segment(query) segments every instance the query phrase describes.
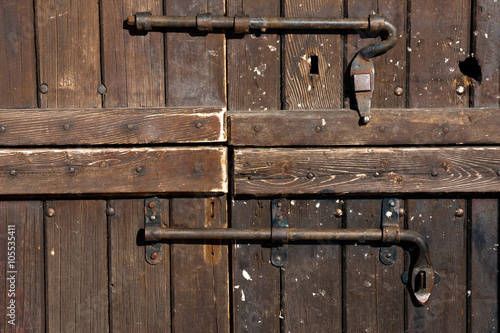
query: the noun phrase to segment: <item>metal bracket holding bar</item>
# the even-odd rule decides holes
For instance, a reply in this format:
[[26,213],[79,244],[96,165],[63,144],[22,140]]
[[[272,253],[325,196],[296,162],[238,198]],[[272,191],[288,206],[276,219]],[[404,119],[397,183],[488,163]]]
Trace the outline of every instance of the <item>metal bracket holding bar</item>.
[[[399,237],[400,229],[399,225],[400,209],[400,203],[399,199],[391,198],[393,199],[384,199],[382,206],[382,219],[383,241],[385,243],[399,243]],[[379,257],[380,261],[385,265],[391,265],[395,263],[397,259],[397,246],[395,245],[380,247]]]
[[137,12],[136,15],[127,18],[127,24],[141,31],[148,31],[154,28],[172,28],[195,29],[202,32],[211,32],[215,29],[225,29],[232,30],[238,34],[246,34],[253,30],[259,30],[264,33],[269,29],[274,30],[292,30],[296,29],[330,31],[342,30],[363,31],[374,37],[381,36],[383,41],[362,48],[355,56],[351,64],[350,74],[361,124],[367,124],[370,120],[371,100],[374,88],[374,66],[371,59],[386,52],[396,45],[397,39],[397,31],[394,25],[381,16],[377,15],[371,15],[367,18],[344,18],[340,19],[318,18],[261,17],[237,16],[233,17],[221,16],[214,16],[210,13],[203,13],[196,16],[156,16],[149,12]]
[[[145,230],[148,230],[150,228],[161,228],[161,205],[159,199],[155,197],[145,199]],[[154,265],[159,263],[162,258],[162,245],[159,241],[154,243],[148,244],[145,247],[145,256],[147,262]]]
[[271,240],[271,245],[273,246],[271,250],[271,262],[274,266],[279,267],[284,266],[287,260],[288,242],[286,235],[286,228],[289,228],[288,220],[289,208],[287,199],[274,199],[272,202],[272,217]]

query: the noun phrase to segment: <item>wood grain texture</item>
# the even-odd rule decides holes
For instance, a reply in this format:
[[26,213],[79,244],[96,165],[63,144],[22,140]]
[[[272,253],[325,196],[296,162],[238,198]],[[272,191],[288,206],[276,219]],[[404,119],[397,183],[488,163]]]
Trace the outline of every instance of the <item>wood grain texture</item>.
[[234,157],[235,193],[257,195],[294,194],[333,194],[356,193],[379,193],[456,192],[498,192],[500,188],[500,179],[496,173],[500,168],[500,148],[496,147],[486,148],[387,148],[315,149],[236,149]]
[[101,200],[71,201],[62,201],[46,202],[46,214],[51,207],[56,213],[51,217],[47,217],[45,223],[45,239],[47,316],[46,323],[48,332],[109,332],[108,301],[108,276],[106,202]]
[[[0,279],[0,302],[1,306],[0,331],[5,332],[39,332],[45,330],[44,253],[43,230],[43,213],[41,201],[0,201],[0,268],[1,272]],[[11,301],[14,301],[15,308],[12,308]],[[15,283],[15,288],[11,288],[11,283]],[[8,259],[14,254],[14,260]],[[10,230],[9,226],[15,228]]]
[[226,140],[225,117],[225,110],[218,108],[203,108],[160,108],[120,109],[67,109],[62,110],[58,109],[40,111],[36,110],[0,110],[0,125],[4,128],[4,132],[0,131],[1,145],[6,146],[78,145],[148,144],[165,143],[196,143],[221,142]]
[[[469,82],[467,77],[460,72],[459,61],[463,61],[469,53],[470,12],[471,14],[470,1],[459,1],[449,0],[437,2],[433,0],[423,0],[410,6],[411,23],[409,41],[407,49],[409,60],[409,106],[418,108],[425,107],[469,106]],[[465,86],[465,91],[462,95],[458,95],[455,89],[459,86]]]
[[227,192],[226,147],[214,147],[212,148],[150,148],[62,149],[6,150],[0,151],[0,186],[4,194],[53,194],[100,193],[104,194],[133,193],[152,193]]
[[341,110],[265,112],[266,113],[233,112],[229,114],[230,134],[230,144],[237,146],[324,146],[341,145],[345,146],[370,145],[380,145],[384,146],[429,144],[436,145],[463,144],[495,144],[500,142],[500,134],[498,130],[500,123],[500,108],[491,108],[471,109],[461,108],[459,109],[373,109],[371,121],[367,125],[359,126],[359,116],[355,111]]
[[473,2],[475,6],[475,29],[472,36],[475,47],[475,58],[478,59],[481,73],[481,82],[471,81],[474,85],[473,105],[476,107],[487,106],[494,106],[498,107],[500,103],[500,32],[500,7],[495,1],[482,0],[478,0]]
[[498,199],[473,199],[472,203],[471,222],[472,226],[471,233],[471,264],[470,268],[471,280],[471,288],[470,292],[471,306],[471,327],[473,332],[494,332],[498,330],[498,301],[499,295],[498,282],[499,258],[498,254],[499,234],[498,224],[499,212],[499,204]]
[[[173,315],[172,320],[172,331],[177,332],[229,332],[230,323],[229,310],[228,245],[217,242],[190,244],[172,243],[171,250],[172,283],[171,287]],[[172,227],[182,227],[186,228],[195,227],[202,228],[219,227],[227,227],[226,196],[208,198],[175,198],[171,200],[171,218],[170,223]]]
[[[343,108],[343,89],[342,40],[339,34],[324,34],[318,35],[302,34],[288,34],[284,35],[283,57],[284,76],[282,89],[284,108],[287,109]],[[285,0],[282,5],[284,17],[319,17],[338,18],[342,17],[342,0],[309,0],[305,1]],[[311,73],[311,64],[317,56],[318,74]]]
[[37,107],[37,88],[35,40],[33,10],[33,1],[29,0],[5,0],[0,5],[0,11],[1,15],[0,24],[0,60],[0,83],[0,108],[8,108]]
[[[244,242],[235,242],[232,253],[233,313],[234,332],[261,332],[280,333],[280,269],[273,266],[270,261],[271,255],[271,248],[260,244],[252,244]],[[269,228],[271,224],[271,208],[269,200],[237,200],[233,202],[232,213],[232,227],[237,229],[250,228]]]
[[[429,245],[431,261],[434,269],[440,274],[441,280],[434,287],[428,304],[424,306],[414,306],[410,300],[407,302],[408,332],[466,332],[466,267],[467,263],[466,228],[467,205],[465,200],[453,199],[427,199],[415,200],[408,200],[408,229],[421,233],[426,239]],[[464,209],[464,216],[460,217],[455,215],[457,209]]]
[[[282,327],[284,332],[334,332],[341,331],[342,323],[342,291],[341,246],[337,243],[320,242],[309,244],[288,244],[288,259],[286,265],[282,267],[281,282],[282,293],[283,319]],[[337,200],[290,200],[289,227],[300,228],[341,228],[341,218],[335,217],[335,210],[340,208],[342,204]]]
[[[223,34],[205,34],[182,32],[168,32],[166,39],[166,57],[167,67],[166,71],[168,79],[167,88],[167,106],[226,106],[226,57],[225,38]],[[164,6],[167,15],[176,16],[193,15],[210,12],[214,15],[225,15],[225,0],[210,0],[206,1],[198,0],[188,1],[166,0]]]
[[160,33],[155,32],[146,34],[140,34],[133,30],[124,29],[124,20],[137,12],[150,12],[154,15],[161,15],[163,11],[163,0],[155,0],[141,1],[137,0],[114,0],[101,2],[100,6],[102,18],[101,22],[102,36],[101,40],[102,50],[102,58],[104,83],[107,89],[104,101],[104,107],[142,107],[165,106],[165,73],[164,50],[164,36]]
[[[280,38],[276,34],[265,33],[261,34],[250,34],[230,36],[227,40],[228,109],[233,110],[241,109],[248,110],[273,110],[281,108],[280,75],[280,63],[281,51]],[[280,0],[256,0],[252,1],[236,0],[227,0],[227,16],[248,15],[252,17],[269,16],[280,16]]]
[[101,107],[102,99],[97,90],[98,86],[101,82],[100,63],[99,22],[99,13],[98,2],[94,1],[78,0],[65,1],[49,0],[45,1],[35,0],[36,10],[36,30],[38,54],[39,82],[48,86],[48,94],[39,93],[41,108],[82,107]]
[[[345,319],[347,332],[404,332],[404,308],[405,286],[401,281],[401,275],[404,270],[404,249],[397,247],[397,261],[392,265],[386,266],[381,263],[379,257],[380,246],[365,245],[360,243],[346,244],[345,284]],[[382,200],[349,200],[345,201],[346,228],[377,229],[381,227]],[[400,219],[400,227],[403,228],[403,219]],[[403,207],[403,201],[399,207]]]
[[[145,259],[145,251],[138,234],[144,227],[144,199],[128,199],[126,200],[112,200],[107,204],[115,210],[115,214],[108,217],[109,243],[110,252],[109,263],[110,271],[109,292],[111,331],[118,332],[170,332],[171,321],[170,310],[170,253],[168,244],[162,244],[162,261],[156,265],[150,265]],[[169,227],[169,199],[160,199],[161,205],[161,220],[163,226]]]
[[[397,29],[398,42],[394,47],[385,54],[377,57],[373,59],[375,70],[375,79],[373,96],[372,101],[372,107],[383,108],[401,108],[405,107],[405,96],[407,92],[405,91],[406,69],[406,44],[405,46],[406,31],[407,1],[403,0],[387,0],[381,1],[373,0],[369,1],[361,0],[349,0],[347,3],[347,9],[348,17],[352,18],[357,17],[367,17],[373,13],[384,16],[390,22],[394,24]],[[347,36],[347,62],[351,62],[356,53],[364,47],[377,42],[380,38],[373,39],[364,34],[362,35],[352,34]],[[403,89],[403,95],[397,96],[394,92],[398,87]],[[350,85],[345,85],[351,89]]]

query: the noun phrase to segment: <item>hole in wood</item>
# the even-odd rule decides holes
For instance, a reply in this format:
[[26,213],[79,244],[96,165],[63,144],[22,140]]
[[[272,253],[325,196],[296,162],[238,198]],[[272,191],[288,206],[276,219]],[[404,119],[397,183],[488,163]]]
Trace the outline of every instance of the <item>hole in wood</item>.
[[464,60],[465,61],[460,61],[459,64],[460,71],[465,75],[481,83],[482,79],[482,73],[481,68],[477,59],[477,58],[473,57],[469,57]]
[[311,62],[310,73],[312,75],[319,75],[319,60],[317,55],[311,55],[310,60],[311,58]]

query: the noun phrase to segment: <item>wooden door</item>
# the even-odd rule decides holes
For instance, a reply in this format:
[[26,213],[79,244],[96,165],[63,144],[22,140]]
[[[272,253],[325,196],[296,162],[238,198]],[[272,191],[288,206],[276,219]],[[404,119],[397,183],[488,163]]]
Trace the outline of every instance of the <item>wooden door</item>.
[[[0,4],[0,274],[0,332],[70,332],[496,332],[498,320],[498,194],[500,190],[499,81],[499,6],[491,1],[314,1],[158,0],[154,1],[6,0]],[[382,198],[401,198],[405,212],[400,227],[421,233],[429,243],[432,263],[440,277],[426,306],[416,305],[400,276],[409,268],[409,255],[400,249],[395,265],[385,266],[379,260],[379,246],[328,242],[289,244],[287,264],[279,269],[270,264],[271,248],[265,244],[241,242],[163,242],[160,263],[148,264],[142,235],[147,199],[159,197],[161,226],[188,228],[269,228],[273,198],[286,198],[290,204],[289,225],[298,228],[380,228]],[[362,126],[353,105],[348,66],[357,51],[374,40],[357,34],[293,33],[260,32],[243,35],[164,30],[143,33],[125,27],[126,17],[142,11],[177,16],[198,14],[300,17],[366,17],[373,12],[382,14],[398,28],[399,42],[391,51],[375,59],[375,88],[371,123]]]

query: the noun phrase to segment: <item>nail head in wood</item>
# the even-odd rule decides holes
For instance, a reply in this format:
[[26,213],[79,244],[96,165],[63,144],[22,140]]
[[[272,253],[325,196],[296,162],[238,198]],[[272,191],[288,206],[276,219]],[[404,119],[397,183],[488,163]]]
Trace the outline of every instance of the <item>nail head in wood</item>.
[[45,94],[49,93],[48,92],[48,85],[46,84],[42,84],[39,89],[40,93]]
[[403,88],[401,87],[396,87],[394,90],[394,94],[397,96],[402,96],[404,91],[403,92]]
[[465,92],[465,87],[463,85],[459,85],[458,87],[457,85],[456,92],[459,95],[463,95]]
[[338,219],[339,218],[343,216],[343,211],[340,209],[336,209],[335,211],[335,215]]
[[462,208],[458,208],[457,210],[456,208],[455,215],[457,217],[463,217],[464,215],[464,210]]
[[52,217],[54,216],[56,212],[55,213],[55,209],[51,208],[48,208],[46,212],[46,214],[48,217]]
[[115,209],[112,207],[107,207],[106,212],[107,215],[110,216],[111,216],[115,215]]

